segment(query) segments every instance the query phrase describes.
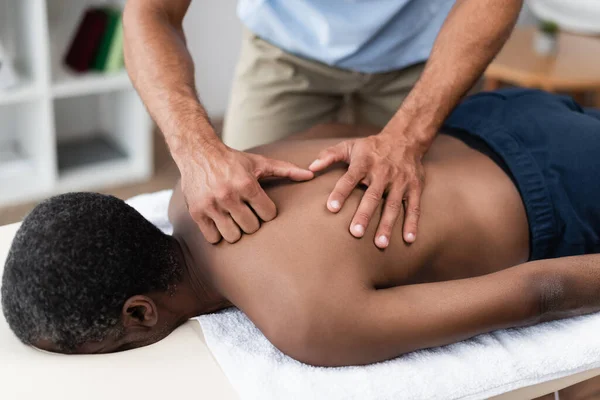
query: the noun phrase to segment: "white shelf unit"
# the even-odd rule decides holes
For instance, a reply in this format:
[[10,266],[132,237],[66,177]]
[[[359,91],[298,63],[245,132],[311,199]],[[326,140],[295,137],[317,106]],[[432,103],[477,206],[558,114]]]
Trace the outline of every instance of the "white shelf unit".
[[152,122],[124,70],[113,74],[90,73],[78,74],[70,72],[63,64],[63,59],[87,7],[115,3],[123,5],[124,1],[80,0],[0,0],[0,39],[11,56],[21,80],[17,86],[0,92],[0,206],[23,201],[35,200],[66,191],[91,190],[148,179],[152,172]]

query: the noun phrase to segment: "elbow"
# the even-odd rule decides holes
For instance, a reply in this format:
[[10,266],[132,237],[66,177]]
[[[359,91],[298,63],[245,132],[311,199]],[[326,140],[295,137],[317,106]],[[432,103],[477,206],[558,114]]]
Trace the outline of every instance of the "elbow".
[[336,323],[332,318],[319,314],[295,319],[293,315],[288,318],[282,318],[261,330],[273,345],[286,355],[298,361],[312,366],[325,367],[336,367],[361,364],[365,363],[356,359],[356,352],[351,350],[351,336],[348,331],[342,328],[343,324]]
[[123,22],[124,26],[136,24],[143,22],[149,18],[157,18],[177,28],[181,28],[189,3],[182,9],[180,5],[174,4],[167,0],[128,0],[123,11]]
[[159,2],[143,0],[127,0],[125,7],[124,6],[122,17],[123,27],[126,35],[128,29],[131,30],[136,27],[144,25],[157,18],[165,18],[168,20],[169,14],[168,10]]
[[137,36],[139,36],[140,28],[145,25],[149,15],[150,15],[154,12],[150,5],[139,0],[128,0],[123,10],[122,16],[122,20],[126,54],[127,55],[128,44]]
[[542,273],[533,278],[536,280],[534,287],[536,292],[535,297],[537,300],[536,306],[537,312],[537,322],[543,322],[558,319],[565,310],[565,304],[567,288],[568,284],[564,278],[560,274],[554,273]]
[[266,336],[276,348],[277,348],[285,355],[305,364],[318,367],[334,367],[350,365],[352,364],[345,360],[344,353],[334,341],[310,331],[301,331],[291,332],[288,330],[276,332]]
[[125,32],[131,26],[135,25],[139,20],[139,16],[142,11],[143,13],[142,7],[143,9],[143,2],[138,0],[128,0],[123,10],[122,18],[123,26]]
[[286,316],[274,319],[260,328],[267,339],[279,350],[285,355],[303,363],[315,366],[322,366],[324,362],[323,355],[318,349],[323,347],[323,339],[318,337],[310,322],[305,319],[289,317]]

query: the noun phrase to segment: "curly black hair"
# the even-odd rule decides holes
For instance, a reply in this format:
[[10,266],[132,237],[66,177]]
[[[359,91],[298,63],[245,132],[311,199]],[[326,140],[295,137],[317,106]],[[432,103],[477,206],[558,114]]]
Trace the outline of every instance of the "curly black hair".
[[4,269],[1,292],[3,313],[9,325],[18,338],[26,344],[34,344],[40,340],[50,341],[62,351],[71,353],[78,346],[89,341],[101,341],[111,333],[120,331],[120,317],[124,303],[129,297],[154,291],[166,291],[181,280],[183,271],[178,259],[175,240],[162,232],[126,203],[115,197],[93,193],[69,193],[54,197],[42,202],[25,218],[14,239]]

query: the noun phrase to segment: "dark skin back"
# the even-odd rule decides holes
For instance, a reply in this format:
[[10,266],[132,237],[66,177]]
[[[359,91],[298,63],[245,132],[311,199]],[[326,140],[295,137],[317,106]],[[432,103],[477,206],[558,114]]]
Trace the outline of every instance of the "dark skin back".
[[[401,240],[402,221],[396,225],[395,239],[384,252],[373,244],[376,227],[371,225],[362,239],[355,239],[347,230],[362,195],[362,189],[356,189],[338,215],[326,210],[325,199],[346,168],[341,164],[303,184],[277,180],[263,185],[277,206],[280,215],[254,234],[245,236],[234,245],[223,242],[215,246],[206,242],[187,212],[179,185],[175,190],[170,207],[170,217],[174,226],[174,234],[189,251],[189,261],[202,271],[203,280],[233,304],[245,312],[272,342],[285,352],[310,363],[327,364],[366,363],[396,356],[405,351],[424,346],[419,343],[399,343],[381,338],[372,350],[367,350],[357,342],[346,344],[355,350],[349,360],[342,354],[321,359],[320,351],[307,351],[306,347],[321,347],[307,342],[311,332],[338,332],[358,322],[356,316],[371,313],[368,308],[375,295],[389,292],[393,289],[430,282],[438,282],[481,276],[525,262],[529,253],[527,219],[518,191],[503,171],[489,158],[451,136],[439,135],[424,160],[427,182],[422,198],[421,232],[415,244],[408,245]],[[368,130],[356,130],[340,125],[319,126],[303,136],[304,140],[291,140],[257,148],[253,152],[303,165],[309,163],[316,152],[341,140],[340,136],[368,134]],[[424,341],[424,345],[437,345],[457,337],[454,327],[435,323],[435,341]],[[446,295],[432,287],[421,295],[422,300],[436,306]],[[377,326],[388,322],[374,320],[368,329],[368,317],[361,329],[378,330]],[[419,303],[397,305],[399,310],[412,308]],[[405,316],[397,320],[402,325],[413,324]],[[305,139],[324,136],[335,136],[329,139]],[[394,307],[387,300],[380,307]],[[504,326],[505,322],[497,320],[498,327]],[[527,302],[519,307],[529,308]]]
[[[309,280],[323,281],[325,277],[334,274],[370,287],[377,288],[471,277],[497,271],[526,261],[528,254],[528,227],[525,213],[518,191],[503,171],[489,158],[452,137],[440,135],[423,161],[427,170],[427,188],[423,196],[423,238],[410,246],[398,238],[385,252],[372,245],[376,226],[372,226],[361,240],[348,235],[350,221],[364,191],[358,188],[339,214],[328,213],[323,199],[345,170],[345,166],[339,165],[309,181],[301,184],[280,180],[263,183],[264,188],[277,204],[279,211],[277,220],[263,225],[264,232],[244,236],[244,240],[234,245],[223,242],[216,246],[208,245],[187,215],[179,184],[175,190],[170,209],[175,235],[185,240],[196,261],[205,263],[204,268],[227,282],[230,274],[237,276],[243,270],[264,271],[273,276],[275,272],[288,275],[300,272]],[[300,165],[310,162],[314,151],[338,142],[337,138],[286,141],[250,150],[263,155],[280,157]],[[311,134],[347,134],[353,132],[334,124],[335,132],[328,126],[317,127]],[[402,220],[395,229],[402,231]]]

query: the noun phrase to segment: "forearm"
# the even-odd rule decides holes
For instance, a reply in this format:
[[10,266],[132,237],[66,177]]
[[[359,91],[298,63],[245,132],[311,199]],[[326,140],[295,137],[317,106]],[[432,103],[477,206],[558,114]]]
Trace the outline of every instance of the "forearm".
[[125,58],[128,72],[136,89],[140,95],[151,115],[163,133],[176,162],[190,153],[218,141],[204,109],[200,103],[195,89],[194,66],[191,56],[186,47],[185,38],[181,22],[190,1],[178,1],[174,11],[180,15],[171,15],[160,7],[161,1],[135,1],[129,0],[124,15],[125,47]]
[[386,129],[401,132],[408,126],[413,126],[412,132],[422,136],[414,138],[427,148],[445,119],[466,92],[470,89],[505,43],[515,23],[522,5],[522,0],[458,0],[451,11],[436,40],[429,59],[419,80],[404,102],[399,110]]

